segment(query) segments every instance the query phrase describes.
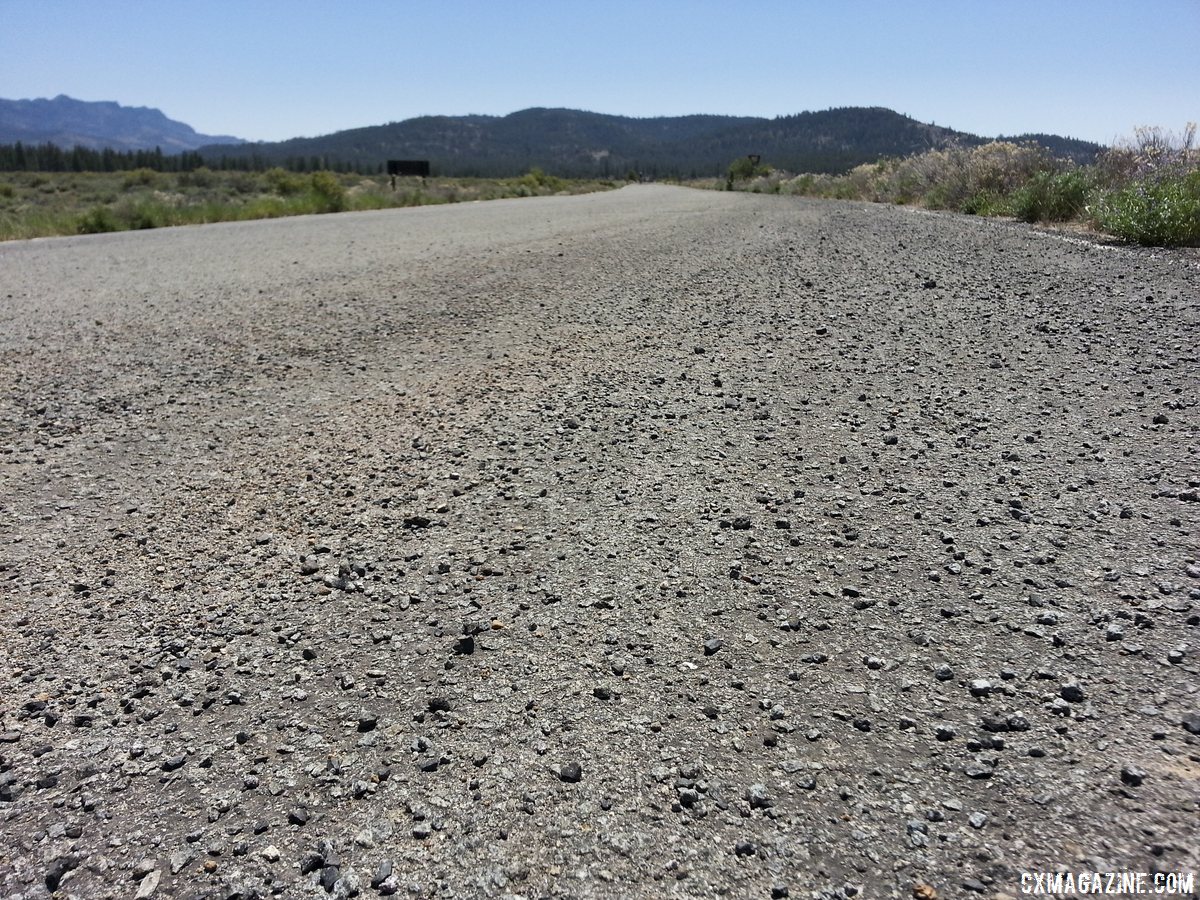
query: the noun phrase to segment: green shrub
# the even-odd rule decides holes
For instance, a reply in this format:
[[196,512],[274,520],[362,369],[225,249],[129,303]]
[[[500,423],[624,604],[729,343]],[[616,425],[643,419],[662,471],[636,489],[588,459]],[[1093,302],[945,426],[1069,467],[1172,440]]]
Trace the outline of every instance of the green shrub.
[[228,206],[217,206],[217,217],[211,221],[218,221],[234,218],[244,220],[269,219],[290,215],[302,214],[321,211],[305,198],[294,198],[285,200],[277,196],[263,196],[254,199],[236,209],[236,213],[231,215]]
[[760,163],[756,163],[750,156],[744,156],[735,160],[728,168],[728,176],[731,181],[745,181],[760,176],[766,176],[770,171],[769,167]]
[[317,212],[340,212],[346,208],[346,191],[334,173],[327,171],[313,172],[310,178],[311,191],[317,204]]
[[305,189],[305,179],[300,175],[288,172],[276,166],[264,173],[264,178],[270,190],[282,196],[287,196],[300,193]]
[[1091,187],[1090,180],[1082,170],[1074,169],[1056,174],[1048,171],[1036,173],[1012,195],[1012,211],[1017,218],[1027,222],[1052,221],[1068,221],[1079,215],[1086,205]]
[[1098,227],[1126,241],[1153,246],[1175,246],[1200,244],[1200,173],[1192,172],[1186,175],[1139,181],[1104,195],[1091,209],[1093,220]]
[[119,217],[128,229],[137,230],[151,229],[161,227],[166,223],[165,211],[162,206],[148,202],[140,202],[122,208],[119,212]]
[[259,180],[254,173],[237,171],[230,174],[228,182],[229,189],[236,193],[246,195],[258,193],[260,190],[260,184]]
[[1009,209],[1003,197],[992,191],[981,190],[964,199],[959,206],[959,211],[970,215],[991,216],[1002,214]]
[[79,234],[90,234],[117,231],[120,226],[110,207],[98,206],[93,208],[79,218],[77,222],[76,229]]
[[538,167],[534,167],[526,174],[517,179],[518,184],[526,186],[535,193],[546,192],[558,192],[567,189],[567,182],[559,177],[548,174]]
[[206,188],[210,187],[215,183],[216,177],[214,172],[208,168],[201,166],[189,172],[183,172],[178,175],[177,182],[180,187],[191,187]]
[[15,189],[13,185],[6,182],[4,183],[0,183],[0,198],[8,199],[15,197]]
[[809,174],[803,174],[793,178],[785,184],[783,189],[784,193],[802,195],[812,195],[815,191],[816,176]]
[[123,190],[127,191],[139,187],[154,187],[158,182],[160,177],[158,173],[148,168],[143,167],[125,172],[122,181]]

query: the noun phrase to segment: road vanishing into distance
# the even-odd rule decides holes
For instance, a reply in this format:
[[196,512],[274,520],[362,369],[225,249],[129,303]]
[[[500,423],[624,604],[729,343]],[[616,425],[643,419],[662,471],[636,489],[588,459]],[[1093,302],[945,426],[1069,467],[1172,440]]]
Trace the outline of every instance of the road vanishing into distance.
[[1114,247],[1003,222],[890,207],[646,185],[604,193],[17,242],[0,245],[0,889],[5,898],[527,897],[1018,897],[1044,873],[1137,873],[1183,889],[1200,864],[1200,256]]

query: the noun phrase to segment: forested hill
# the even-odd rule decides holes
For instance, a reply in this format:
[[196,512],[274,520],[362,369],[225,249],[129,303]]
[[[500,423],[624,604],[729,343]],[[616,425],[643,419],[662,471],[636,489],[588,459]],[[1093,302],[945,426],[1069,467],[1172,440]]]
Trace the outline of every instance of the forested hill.
[[[536,166],[562,176],[624,176],[629,170],[653,176],[708,176],[723,173],[733,158],[758,153],[765,163],[794,172],[844,172],[859,164],[956,145],[973,147],[990,139],[915,120],[885,108],[850,107],[773,118],[696,115],[679,117],[635,118],[564,109],[531,108],[504,116],[428,116],[314,137],[228,147],[204,147],[199,151],[207,158],[253,155],[270,163],[298,165],[315,162],[373,168],[388,159],[430,159],[436,174],[494,176],[514,175]],[[1047,144],[1057,154],[1088,163],[1101,148],[1089,142],[1047,135],[1029,137]]]

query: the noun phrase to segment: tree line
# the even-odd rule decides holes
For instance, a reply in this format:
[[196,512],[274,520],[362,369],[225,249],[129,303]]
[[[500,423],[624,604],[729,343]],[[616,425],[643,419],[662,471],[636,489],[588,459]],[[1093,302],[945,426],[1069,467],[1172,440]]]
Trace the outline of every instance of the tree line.
[[326,171],[365,174],[383,174],[383,164],[354,164],[320,155],[268,158],[257,153],[208,157],[194,151],[166,154],[161,149],[120,151],[109,148],[98,150],[78,145],[68,150],[51,143],[25,144],[19,141],[12,144],[0,144],[0,172],[113,172],[143,169],[167,173],[190,172],[202,168],[224,171],[265,171],[276,167],[299,173]]

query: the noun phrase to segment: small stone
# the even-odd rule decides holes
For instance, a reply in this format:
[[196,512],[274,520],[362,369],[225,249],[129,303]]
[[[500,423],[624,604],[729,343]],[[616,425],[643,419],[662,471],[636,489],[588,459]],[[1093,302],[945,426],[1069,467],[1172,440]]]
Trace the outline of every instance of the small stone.
[[1191,712],[1183,716],[1180,724],[1186,731],[1192,734],[1200,735],[1200,712]]
[[364,712],[359,714],[358,718],[357,729],[358,733],[365,733],[374,731],[378,724],[378,716],[373,713]]
[[372,887],[377,889],[393,874],[394,864],[390,859],[386,859],[379,864],[370,882]]
[[134,880],[140,880],[158,867],[155,859],[151,858],[143,858],[136,863],[131,871],[131,875]]
[[259,856],[269,862],[277,862],[281,857],[281,852],[275,845],[269,845],[259,851]]
[[568,783],[579,783],[582,779],[582,766],[577,762],[571,762],[562,766],[558,773],[561,780]]
[[735,854],[739,856],[746,857],[754,855],[758,849],[753,842],[747,841],[740,841],[735,846]]
[[476,648],[476,641],[473,635],[468,634],[460,637],[456,640],[454,647],[454,652],[459,655],[473,655]]
[[1139,768],[1131,766],[1127,766],[1122,768],[1120,775],[1122,782],[1129,786],[1136,787],[1141,785],[1147,776],[1147,773]]
[[65,875],[79,866],[81,859],[72,855],[64,855],[56,858],[50,863],[44,877],[46,886],[52,893],[56,891]]
[[715,638],[713,638],[706,641],[703,646],[705,656],[712,656],[721,650],[724,646],[722,640]]
[[164,760],[161,764],[161,768],[167,772],[172,772],[182,767],[186,762],[186,755],[177,755]]
[[928,845],[928,826],[920,820],[909,820],[906,826],[906,831],[908,835],[910,844],[914,847],[924,847]]
[[974,812],[968,817],[969,824],[976,829],[982,829],[988,821],[988,817],[985,813],[979,812]]
[[426,755],[418,759],[418,767],[421,771],[429,773],[437,770],[441,763],[441,757],[437,755]]
[[331,893],[333,900],[348,900],[359,895],[362,889],[361,881],[358,874],[354,870],[344,872],[334,883]]
[[1062,699],[1072,703],[1082,702],[1086,697],[1083,687],[1076,681],[1071,681],[1062,685],[1060,689],[1060,695]]
[[765,785],[760,783],[752,785],[746,792],[745,799],[749,802],[752,809],[766,809],[772,806],[773,802]]
[[1009,726],[1008,721],[1005,717],[997,715],[987,715],[982,717],[980,724],[984,731],[993,733],[1009,731]]
[[156,891],[162,874],[156,869],[146,874],[141,880],[138,888],[135,894],[134,900],[146,900],[152,896]]
[[332,893],[336,882],[338,881],[341,875],[340,868],[333,866],[327,866],[322,869],[320,877],[320,883],[327,893]]
[[970,693],[976,697],[985,697],[989,695],[993,688],[991,682],[985,679],[974,679],[968,685]]
[[784,884],[774,884],[771,889],[771,894],[772,900],[785,900],[790,897],[790,891],[788,886]]
[[288,823],[302,827],[308,823],[310,817],[309,812],[303,807],[291,810],[288,814]]

